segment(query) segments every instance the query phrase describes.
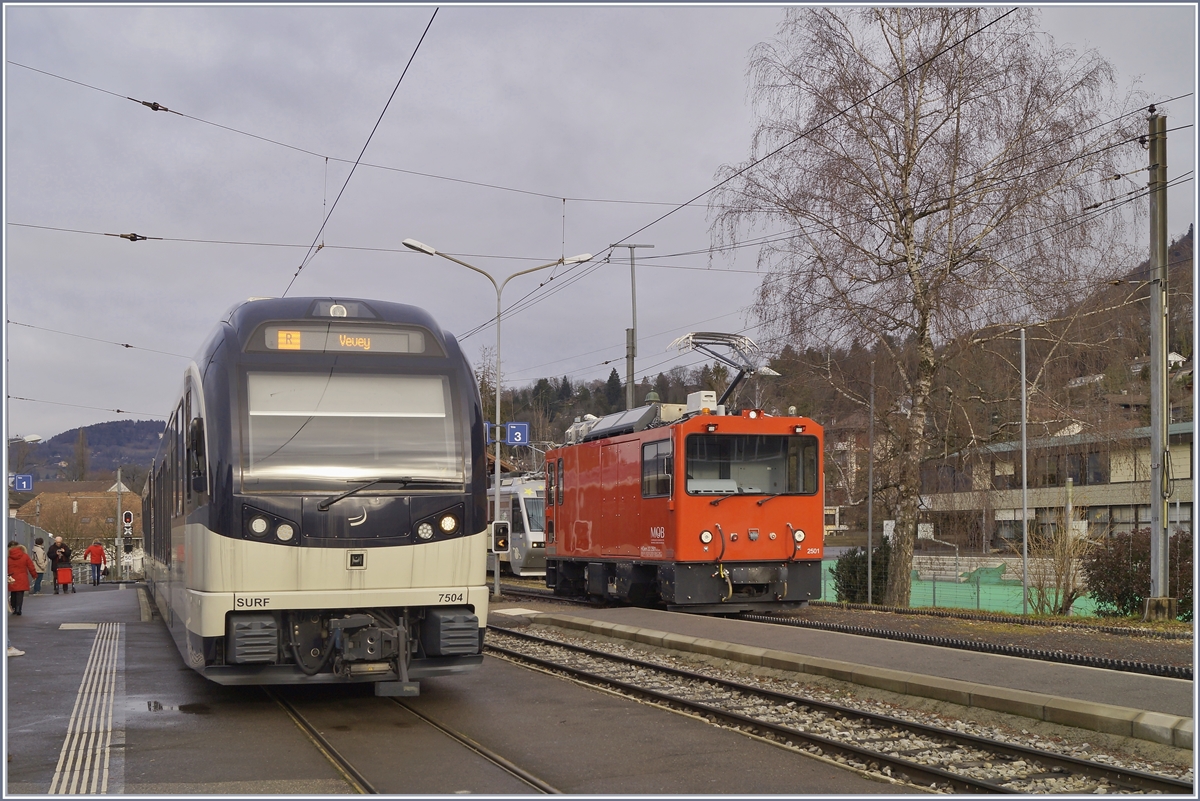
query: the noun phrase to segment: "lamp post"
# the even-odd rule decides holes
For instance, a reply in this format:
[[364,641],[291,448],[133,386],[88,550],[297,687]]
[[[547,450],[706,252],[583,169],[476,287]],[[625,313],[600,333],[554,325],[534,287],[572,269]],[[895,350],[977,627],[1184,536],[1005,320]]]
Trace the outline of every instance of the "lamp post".
[[[7,438],[7,446],[17,446],[11,449],[17,457],[15,460],[10,460],[10,466],[15,472],[19,472],[24,466],[25,459],[28,454],[28,446],[42,441],[42,436],[35,434],[29,435],[18,435]],[[16,461],[15,466],[11,462]]]
[[[484,276],[491,282],[496,291],[496,328],[495,393],[495,428],[496,442],[494,476],[494,520],[499,520],[501,511],[500,492],[501,457],[499,436],[501,392],[501,338],[500,329],[502,292],[509,280],[518,276],[528,274],[559,265],[586,262],[592,258],[592,254],[581,254],[517,272],[510,275],[498,284],[491,274],[481,269],[413,239],[404,239],[403,244],[408,248],[427,255],[439,256],[463,266]],[[494,569],[494,596],[500,596],[499,576],[500,572],[500,561],[497,554]]]

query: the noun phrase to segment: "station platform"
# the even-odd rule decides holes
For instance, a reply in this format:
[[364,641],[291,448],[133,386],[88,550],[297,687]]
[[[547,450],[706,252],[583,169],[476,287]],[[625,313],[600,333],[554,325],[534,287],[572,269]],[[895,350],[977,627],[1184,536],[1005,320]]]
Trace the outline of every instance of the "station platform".
[[[328,795],[347,792],[347,785],[325,761],[313,759],[306,737],[260,691],[212,684],[184,666],[162,621],[152,617],[143,588],[133,584],[82,585],[75,594],[26,596],[23,616],[6,616],[9,642],[26,653],[5,659],[6,764],[5,794],[225,794]],[[1192,682],[873,639],[862,636],[636,608],[592,609],[526,601],[493,603],[489,622],[511,624],[522,619],[777,669],[820,675],[872,687],[1192,749],[1194,699]],[[263,755],[256,743],[270,743],[271,777],[264,776]]]
[[870,687],[1158,743],[1189,750],[1193,748],[1195,694],[1192,681],[879,639],[867,636],[641,608],[584,608],[522,600],[492,604],[488,623],[505,626],[505,619],[526,618],[539,623],[759,666],[823,676]]

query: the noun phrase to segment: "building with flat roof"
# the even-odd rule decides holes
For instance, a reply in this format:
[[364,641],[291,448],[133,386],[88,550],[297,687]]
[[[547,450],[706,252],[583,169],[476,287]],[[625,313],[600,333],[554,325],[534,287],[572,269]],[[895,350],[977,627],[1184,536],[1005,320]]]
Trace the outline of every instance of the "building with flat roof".
[[[1146,426],[1107,433],[1087,433],[1071,430],[1055,436],[1028,441],[1027,477],[1030,530],[1046,533],[1063,523],[1069,505],[1074,530],[1094,539],[1149,526],[1150,518],[1150,429]],[[1022,533],[1021,445],[1019,441],[993,444],[957,453],[946,459],[928,462],[922,470],[922,517],[934,526],[934,538],[966,548],[986,552],[1020,550]],[[1172,424],[1169,429],[1171,491],[1168,518],[1170,529],[1191,532],[1193,497],[1193,421]]]

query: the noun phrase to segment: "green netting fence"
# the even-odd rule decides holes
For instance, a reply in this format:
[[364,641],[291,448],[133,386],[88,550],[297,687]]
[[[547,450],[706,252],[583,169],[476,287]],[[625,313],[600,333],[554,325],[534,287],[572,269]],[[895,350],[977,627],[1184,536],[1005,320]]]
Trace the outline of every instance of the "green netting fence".
[[[920,579],[914,572],[909,606],[919,608],[942,607],[1021,615],[1023,611],[1023,591],[1021,577],[1005,573],[1004,568],[1000,567],[984,567],[962,574],[963,581],[940,580],[936,578]],[[822,562],[822,601],[837,601],[837,596],[832,570],[837,561],[830,559]],[[1086,596],[1073,603],[1071,615],[1097,617],[1093,600]],[[880,603],[880,599],[874,598],[875,603]]]

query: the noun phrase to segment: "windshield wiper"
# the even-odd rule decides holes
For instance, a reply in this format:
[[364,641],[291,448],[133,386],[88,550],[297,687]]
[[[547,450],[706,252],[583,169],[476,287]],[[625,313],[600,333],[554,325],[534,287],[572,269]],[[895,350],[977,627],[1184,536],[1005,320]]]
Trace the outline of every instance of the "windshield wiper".
[[774,493],[767,496],[756,502],[758,506],[761,506],[767,502],[772,499],[781,496],[787,493]]
[[726,494],[719,498],[714,499],[710,501],[710,505],[716,506],[720,504],[720,503],[736,494],[743,494],[740,487],[735,490],[735,492]]
[[328,497],[316,506],[319,511],[326,511],[335,503],[378,484],[400,484],[402,488],[415,483],[423,484],[461,486],[461,482],[450,479],[403,477],[383,477],[368,481],[343,493]]

